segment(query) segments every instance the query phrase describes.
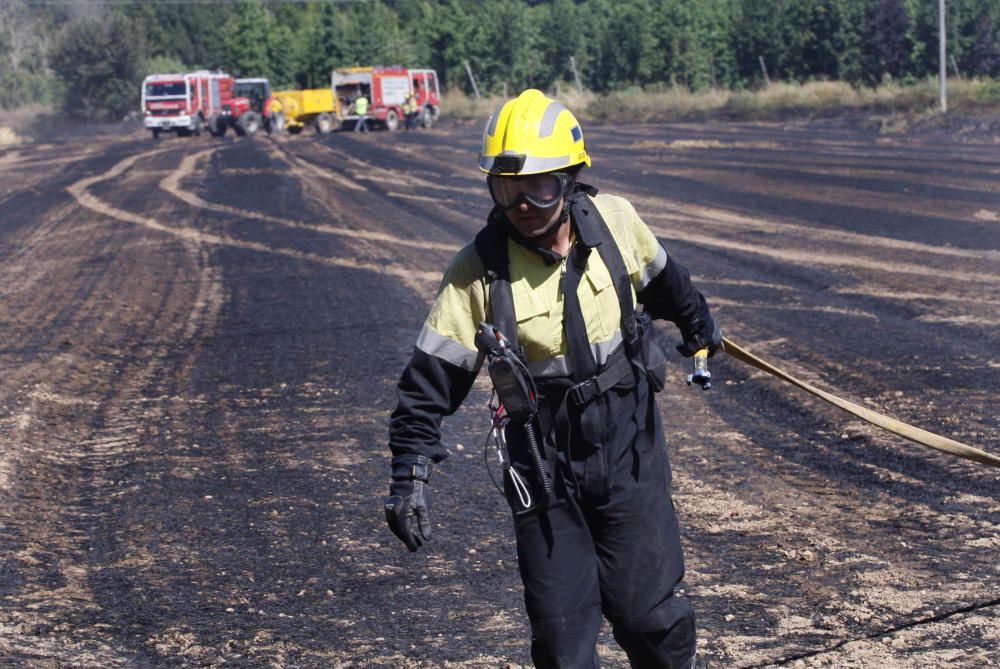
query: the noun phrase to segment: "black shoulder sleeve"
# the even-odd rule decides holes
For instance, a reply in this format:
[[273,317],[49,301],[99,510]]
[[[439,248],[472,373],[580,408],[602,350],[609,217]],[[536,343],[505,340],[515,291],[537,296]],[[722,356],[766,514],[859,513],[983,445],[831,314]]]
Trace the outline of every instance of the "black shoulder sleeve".
[[675,323],[685,338],[701,332],[710,319],[709,307],[704,297],[695,287],[691,281],[689,271],[680,264],[674,262],[668,253],[665,268],[637,294],[638,301],[643,304],[646,311],[654,318],[667,320]]
[[468,394],[478,373],[465,369],[415,348],[414,352],[397,385],[398,404],[390,419],[390,446],[393,456],[408,454],[424,455],[436,463],[447,458],[447,452],[440,440],[440,424],[443,417],[454,413]]

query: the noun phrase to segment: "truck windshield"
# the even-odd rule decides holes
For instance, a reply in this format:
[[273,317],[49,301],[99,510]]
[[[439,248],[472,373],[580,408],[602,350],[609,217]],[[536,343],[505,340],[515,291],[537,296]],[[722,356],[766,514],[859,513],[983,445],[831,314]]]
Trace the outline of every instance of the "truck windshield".
[[162,97],[186,97],[186,90],[184,82],[166,82],[162,83],[147,83],[145,94],[147,98]]
[[234,88],[234,95],[237,97],[244,97],[261,100],[267,97],[266,83],[255,83],[237,82]]

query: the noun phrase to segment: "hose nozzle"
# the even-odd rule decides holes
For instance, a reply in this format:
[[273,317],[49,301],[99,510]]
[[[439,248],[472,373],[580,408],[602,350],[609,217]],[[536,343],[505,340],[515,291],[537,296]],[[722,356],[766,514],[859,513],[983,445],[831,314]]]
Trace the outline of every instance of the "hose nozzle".
[[687,376],[687,385],[698,384],[704,392],[711,388],[711,373],[708,369],[708,348],[703,348],[696,352],[693,357],[693,373]]

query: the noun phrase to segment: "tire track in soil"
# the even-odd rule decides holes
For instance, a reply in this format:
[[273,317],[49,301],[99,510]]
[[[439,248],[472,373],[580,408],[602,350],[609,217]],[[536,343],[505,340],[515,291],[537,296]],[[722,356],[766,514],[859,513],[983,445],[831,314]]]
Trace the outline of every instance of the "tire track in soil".
[[[176,236],[184,240],[206,244],[235,247],[266,254],[282,255],[297,260],[356,269],[396,276],[405,283],[414,282],[415,289],[424,290],[424,282],[437,282],[440,277],[440,272],[422,272],[404,267],[359,262],[352,260],[275,247],[262,243],[240,239],[226,235],[209,233],[180,225],[168,225],[151,217],[126,211],[108,204],[88,192],[88,188],[98,183],[113,179],[132,167],[142,156],[133,156],[122,161],[106,172],[74,183],[69,189],[74,198],[84,207],[121,221],[145,227],[155,231]],[[235,211],[216,205],[209,205],[196,196],[186,193],[175,184],[193,169],[194,160],[184,159],[179,169],[179,174],[173,173],[160,182],[164,190],[194,206],[260,220],[258,215],[245,216],[246,212]],[[282,225],[296,227],[294,223],[280,220]],[[215,149],[204,153],[212,153]]]
[[[63,260],[62,273],[46,267],[52,284],[76,287],[65,299],[62,317],[44,328],[63,341],[59,356],[37,356],[33,376],[47,379],[29,392],[31,402],[14,417],[19,429],[9,433],[8,445],[18,458],[14,518],[31,519],[26,534],[17,532],[17,523],[7,524],[3,550],[14,558],[8,565],[19,588],[5,590],[5,600],[19,604],[19,609],[0,620],[5,632],[0,648],[3,656],[18,666],[136,666],[137,653],[119,643],[118,631],[104,620],[100,582],[106,566],[101,553],[94,553],[108,527],[114,527],[116,488],[115,474],[128,460],[137,456],[136,435],[143,431],[143,418],[127,409],[158,368],[149,361],[171,355],[178,340],[206,329],[222,298],[217,281],[197,241],[189,238],[173,248],[131,243],[104,225],[80,226],[81,214],[59,218],[58,225],[73,225],[76,235],[49,235],[20,262],[32,265],[32,255]],[[173,274],[142,271],[149,253],[175,255]],[[126,166],[162,152],[156,149],[126,160]],[[159,304],[135,308],[160,292]],[[72,185],[69,189],[84,202],[94,203]],[[131,281],[120,284],[122,265]],[[45,425],[61,425],[60,431],[50,434]],[[45,299],[38,304],[43,310],[53,303]],[[32,288],[18,283],[19,291]]]
[[[363,183],[370,195],[365,201],[370,207],[363,220],[364,225],[382,225],[393,231],[402,221],[421,220],[420,237],[462,245],[467,244],[489,212],[491,204],[481,184],[469,178],[470,171],[460,170],[456,173],[442,168],[449,164],[446,157],[437,153],[440,148],[449,153],[450,147],[436,147],[433,153],[413,153],[408,145],[389,144],[393,139],[380,137],[371,142],[337,137],[342,141],[293,146],[299,155],[310,160],[325,171],[337,173],[358,183]],[[448,262],[450,256],[438,262]],[[414,160],[414,155],[424,160]]]

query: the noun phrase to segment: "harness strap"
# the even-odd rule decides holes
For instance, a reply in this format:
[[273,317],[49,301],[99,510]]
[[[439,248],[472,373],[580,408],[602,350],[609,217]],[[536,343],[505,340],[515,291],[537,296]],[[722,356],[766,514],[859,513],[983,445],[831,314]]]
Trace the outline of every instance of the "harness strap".
[[520,354],[515,311],[509,271],[508,240],[501,221],[491,213],[486,226],[477,233],[474,242],[474,248],[485,266],[489,288],[489,298],[492,322],[508,339],[514,352]]
[[597,230],[600,243],[597,248],[601,258],[610,273],[619,302],[621,318],[620,325],[628,358],[637,364],[642,365],[642,357],[640,337],[635,317],[635,309],[632,296],[631,279],[620,250],[607,224],[591,198],[580,196],[572,204],[572,214],[576,220],[591,219],[591,228]]

